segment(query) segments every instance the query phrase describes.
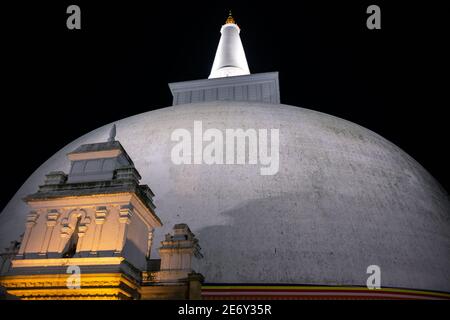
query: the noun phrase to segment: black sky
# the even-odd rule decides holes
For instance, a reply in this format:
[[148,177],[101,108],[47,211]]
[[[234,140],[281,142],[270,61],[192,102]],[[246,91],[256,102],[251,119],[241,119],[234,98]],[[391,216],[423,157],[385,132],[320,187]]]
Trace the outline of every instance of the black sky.
[[[448,53],[444,48],[448,38],[444,31],[445,12],[438,3],[427,2],[415,4],[410,1],[272,1],[268,3],[261,1],[144,1],[73,1],[47,1],[20,2],[2,6],[3,77],[2,92],[3,121],[2,132],[2,187],[1,208],[5,205],[29,175],[54,153],[76,138],[100,126],[125,117],[171,105],[171,97],[167,82],[207,78],[209,74],[220,35],[219,30],[230,8],[241,28],[241,36],[252,73],[279,71],[282,103],[313,109],[346,119],[371,129],[396,144],[417,160],[449,191],[450,185],[446,152],[448,133],[446,111],[449,105],[447,99],[443,100],[448,81],[441,81],[445,75],[443,62]],[[371,4],[379,4],[382,12],[382,30],[366,29],[366,7]],[[80,5],[82,13],[82,30],[66,29],[66,7],[71,4]]]

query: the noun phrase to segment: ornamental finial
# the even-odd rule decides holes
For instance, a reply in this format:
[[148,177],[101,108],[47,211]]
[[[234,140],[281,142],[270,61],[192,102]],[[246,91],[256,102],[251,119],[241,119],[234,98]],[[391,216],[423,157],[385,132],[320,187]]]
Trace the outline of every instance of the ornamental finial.
[[116,131],[116,125],[114,124],[111,129],[109,135],[108,142],[112,142],[115,141]]
[[226,24],[235,24],[235,21],[233,17],[232,18],[232,13],[230,9],[229,14],[229,15],[225,23]]

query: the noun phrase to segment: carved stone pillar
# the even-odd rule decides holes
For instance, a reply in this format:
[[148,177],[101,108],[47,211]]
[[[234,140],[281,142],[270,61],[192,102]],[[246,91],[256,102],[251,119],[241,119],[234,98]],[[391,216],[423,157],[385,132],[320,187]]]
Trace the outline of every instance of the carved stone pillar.
[[119,232],[118,234],[115,252],[116,256],[117,255],[121,254],[123,247],[124,246],[127,234],[127,225],[131,222],[131,218],[133,214],[133,207],[130,203],[129,205],[124,205],[120,207],[119,212]]
[[57,210],[53,209],[48,211],[47,215],[47,219],[46,223],[47,227],[45,232],[44,239],[42,243],[40,251],[40,255],[46,255],[47,253],[50,242],[53,232],[55,226],[56,226],[58,218],[59,218],[60,214]]
[[82,250],[82,248],[84,237],[88,228],[86,225],[87,224],[80,224],[78,228],[78,241],[76,251],[77,255],[78,253],[79,255]]
[[106,206],[100,206],[102,207],[97,207],[95,213],[95,228],[94,239],[92,244],[91,255],[97,255],[98,248],[100,243],[103,225],[105,222],[108,211]]
[[91,221],[91,218],[87,214],[87,212],[83,209],[75,209],[70,212],[67,217],[61,220],[61,224],[60,243],[58,247],[58,253],[62,253],[67,242],[67,239],[71,237],[73,233],[76,229],[76,223],[75,219],[78,218],[80,219],[80,223],[78,226],[78,239],[76,251],[78,253],[81,251],[83,239],[82,239],[86,232]]
[[26,229],[23,237],[22,244],[19,249],[18,256],[19,258],[23,256],[26,251],[26,249],[28,242],[32,229],[36,223],[37,219],[38,219],[39,215],[36,211],[32,211],[28,214],[26,222]]
[[152,246],[153,238],[154,228],[150,228],[152,229],[149,229],[148,238],[148,243],[146,256],[148,260],[150,258]]

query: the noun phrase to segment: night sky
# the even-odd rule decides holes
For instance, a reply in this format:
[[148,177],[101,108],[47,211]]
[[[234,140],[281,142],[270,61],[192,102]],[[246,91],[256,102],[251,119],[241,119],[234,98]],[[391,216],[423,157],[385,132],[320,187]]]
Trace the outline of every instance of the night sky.
[[[288,1],[253,1],[140,1],[74,1],[33,1],[2,5],[2,78],[2,183],[1,210],[31,173],[53,154],[76,138],[104,124],[150,110],[170,106],[172,99],[167,83],[208,78],[220,36],[219,32],[230,8],[241,30],[241,36],[251,73],[279,71],[282,103],[313,109],[349,120],[372,130],[399,146],[425,167],[446,189],[450,190],[447,150],[448,127],[446,113],[449,103],[442,98],[448,87],[448,73],[444,73],[443,62],[448,53],[444,48],[449,36],[444,34],[445,12],[438,4],[415,4],[410,1]],[[366,7],[374,3],[381,7],[382,30],[366,29]],[[81,30],[67,30],[66,25],[66,7],[74,3],[81,7]]]

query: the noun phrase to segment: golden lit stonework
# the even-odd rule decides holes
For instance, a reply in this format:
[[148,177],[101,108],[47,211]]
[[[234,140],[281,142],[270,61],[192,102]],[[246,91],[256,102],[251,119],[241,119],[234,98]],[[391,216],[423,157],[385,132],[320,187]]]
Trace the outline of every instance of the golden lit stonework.
[[191,268],[191,259],[202,257],[198,240],[185,223],[175,224],[172,234],[167,234],[159,249],[160,259],[151,259],[154,229],[163,225],[156,213],[153,201],[154,194],[148,185],[140,184],[141,177],[133,162],[119,141],[115,140],[116,127],[112,127],[108,141],[82,145],[67,155],[70,162],[70,172],[54,171],[47,174],[44,182],[37,191],[24,199],[29,207],[24,234],[19,243],[14,244],[6,262],[2,258],[0,268],[6,270],[0,277],[0,294],[6,290],[5,298],[12,299],[200,299],[202,276]]

